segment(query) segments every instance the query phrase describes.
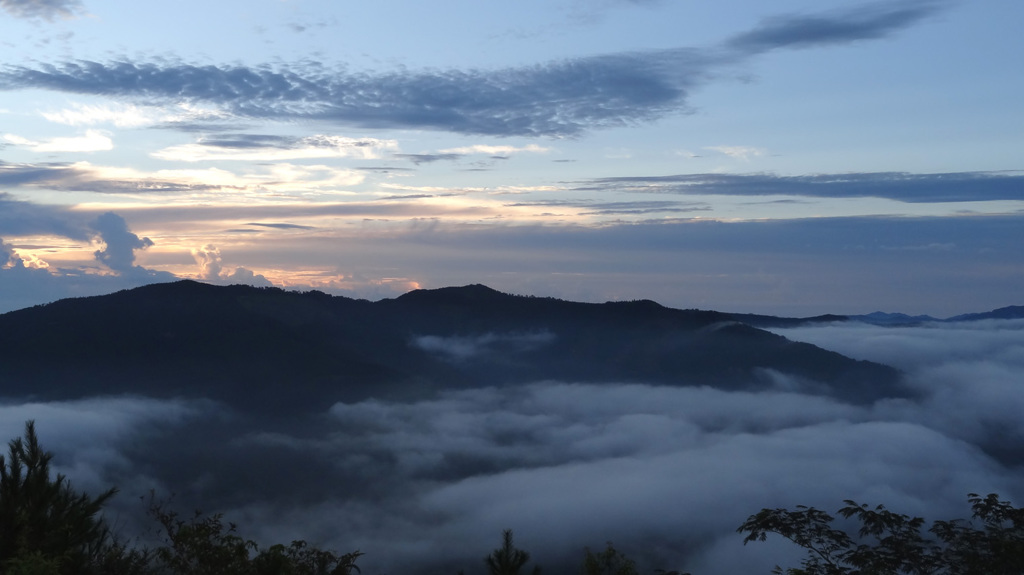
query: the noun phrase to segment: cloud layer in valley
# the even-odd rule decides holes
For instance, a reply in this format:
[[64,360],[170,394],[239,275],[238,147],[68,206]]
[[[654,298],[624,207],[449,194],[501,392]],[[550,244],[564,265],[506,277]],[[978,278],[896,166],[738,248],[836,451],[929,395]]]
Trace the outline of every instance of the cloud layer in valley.
[[921,392],[917,399],[879,399],[871,405],[855,405],[790,391],[730,392],[715,389],[659,387],[640,383],[600,385],[583,382],[541,382],[509,387],[480,386],[407,402],[377,398],[329,406],[303,420],[256,421],[223,405],[110,398],[58,404],[7,402],[3,410],[8,435],[18,434],[21,420],[35,418],[45,444],[58,453],[57,463],[88,487],[122,486],[119,518],[142,512],[135,498],[153,487],[175,491],[179,504],[226,512],[246,535],[279,542],[299,537],[344,551],[361,549],[364,572],[482,569],[481,557],[498,545],[501,529],[514,528],[517,542],[549,570],[574,569],[584,546],[600,549],[607,540],[648,568],[683,569],[698,573],[768,572],[774,563],[795,564],[795,551],[778,541],[744,547],[734,528],[761,507],[812,505],[833,511],[847,498],[929,518],[965,517],[967,492],[997,492],[1019,504],[1023,496],[1019,377],[1024,365],[1024,330],[1020,321],[987,321],[926,327],[880,328],[847,323],[785,331],[787,335],[866,359],[893,362]]

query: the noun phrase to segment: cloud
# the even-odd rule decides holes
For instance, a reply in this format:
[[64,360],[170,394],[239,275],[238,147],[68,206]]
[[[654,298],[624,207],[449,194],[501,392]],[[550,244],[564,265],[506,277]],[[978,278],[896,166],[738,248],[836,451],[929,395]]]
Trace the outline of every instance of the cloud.
[[265,287],[273,285],[267,278],[240,266],[229,272],[224,269],[220,250],[214,245],[206,245],[200,248],[193,249],[191,253],[199,268],[199,278],[208,282],[223,285],[241,284]]
[[[1019,505],[1023,495],[1019,374],[1024,367],[1021,321],[993,321],[928,328],[886,328],[845,324],[785,331],[791,338],[827,344],[858,357],[899,358],[920,395],[853,405],[831,398],[781,390],[756,392],[632,383],[540,382],[498,386],[482,378],[468,387],[404,398],[372,397],[313,406],[306,417],[265,418],[200,401],[135,398],[96,398],[73,402],[9,401],[0,408],[0,430],[14,438],[25,419],[36,418],[41,439],[76,486],[122,486],[123,496],[115,500],[117,517],[129,521],[142,513],[131,501],[151,488],[179,494],[174,503],[183,513],[197,506],[238,524],[240,535],[266,543],[304,539],[338,551],[362,550],[360,566],[365,573],[448,573],[481,569],[481,558],[499,543],[501,529],[514,528],[517,540],[548,573],[577,571],[583,547],[599,548],[607,541],[639,562],[641,573],[663,568],[715,575],[768,572],[773,565],[797,563],[796,549],[774,543],[745,547],[735,529],[747,516],[765,507],[809,505],[831,511],[849,499],[935,520],[969,516],[965,494],[996,492]],[[474,338],[437,338],[434,352],[464,348],[473,354],[524,339],[512,333]],[[290,382],[267,382],[287,390]]]
[[0,162],[0,184],[11,186],[27,186],[65,191],[89,191],[101,193],[190,192],[218,189],[222,186],[202,182],[223,181],[228,173],[221,170],[194,171],[172,170],[162,170],[152,174],[141,173],[130,169],[110,168],[92,165],[88,162],[32,164],[13,164]]
[[[740,564],[757,564],[757,551],[744,548],[733,531],[746,516],[764,507],[806,504],[832,509],[846,497],[932,517],[963,515],[960,506],[968,490],[991,489],[1012,497],[1024,486],[1009,462],[1005,466],[929,419],[951,405],[907,404],[903,412],[884,405],[857,407],[819,397],[783,392],[743,393],[697,388],[546,383],[515,387],[488,387],[445,393],[435,399],[407,403],[378,400],[336,404],[330,411],[341,427],[327,440],[289,442],[304,452],[313,449],[366,477],[388,477],[392,487],[378,504],[362,497],[365,506],[334,505],[294,512],[304,525],[330,524],[320,516],[373,517],[344,530],[337,539],[366,550],[388,549],[387,557],[365,559],[384,570],[401,571],[444,557],[462,558],[460,566],[472,568],[503,527],[515,529],[522,543],[545,568],[562,571],[573,568],[582,547],[610,539],[649,569],[704,565],[707,573],[741,573]],[[727,545],[735,556],[712,564],[703,554],[718,545]]]
[[[1024,174],[1017,172],[973,172],[916,174],[896,172],[820,174],[800,176],[780,176],[768,174],[722,174],[718,173],[604,178],[582,182],[589,189],[594,189],[692,194],[750,196],[777,195],[842,198],[863,197],[876,197],[908,202],[956,202],[1024,199]],[[754,149],[740,147],[709,148],[737,157],[755,154]]]
[[766,151],[760,148],[745,146],[712,146],[703,148],[706,149],[716,151],[736,159],[745,161],[749,161],[750,157],[754,157],[766,155]]
[[0,0],[0,9],[7,11],[10,15],[21,18],[40,18],[50,21],[59,18],[69,18],[74,16],[83,9],[80,0]]
[[581,213],[585,215],[633,215],[667,213],[689,213],[703,211],[710,211],[710,206],[703,204],[696,204],[692,202],[652,201],[625,201],[621,202],[604,202],[581,205],[589,210]]
[[314,119],[363,128],[427,129],[469,134],[567,137],[579,135],[590,130],[635,125],[687,110],[690,91],[710,81],[716,70],[771,49],[842,43],[882,37],[913,24],[938,10],[938,4],[904,3],[882,6],[873,4],[824,15],[781,17],[726,42],[726,50],[681,48],[590,56],[517,68],[368,73],[353,73],[312,62],[283,67],[263,66],[198,65],[171,62],[79,61],[35,67],[13,64],[0,69],[0,90],[42,89],[81,94],[211,105],[238,118],[289,120]]
[[193,162],[202,161],[279,161],[314,158],[342,158],[379,159],[383,151],[397,149],[397,143],[393,140],[381,140],[370,138],[355,139],[337,136],[318,135],[300,138],[253,134],[225,134],[220,136],[203,138],[196,143],[169,147],[153,153],[153,157],[164,160]]
[[506,159],[513,154],[520,153],[547,153],[551,149],[531,144],[520,147],[508,145],[503,146],[487,145],[475,145],[444,149],[435,153],[413,154],[393,154],[393,157],[409,160],[417,165],[442,161],[457,161],[467,156],[481,154],[488,155],[493,159]]
[[106,123],[112,124],[117,127],[131,128],[149,126],[159,122],[153,113],[143,108],[132,105],[92,105],[76,104],[71,107],[57,112],[41,112],[42,117],[51,122],[74,126],[91,125]]
[[19,402],[6,400],[0,403],[0,437],[13,438],[23,435],[25,421],[34,420],[41,445],[47,450],[55,453],[54,470],[67,476],[76,490],[95,494],[116,485],[122,494],[113,501],[131,514],[108,513],[107,518],[116,517],[115,528],[124,529],[129,523],[134,527],[139,523],[141,506],[132,507],[132,501],[152,488],[163,488],[158,480],[146,474],[145,470],[134,468],[129,453],[134,445],[216,412],[216,405],[206,401],[162,400],[139,397],[93,397],[77,400],[53,402]]
[[41,188],[62,191],[86,191],[108,194],[168,193],[195,193],[245,190],[260,191],[311,189],[352,186],[363,181],[366,177],[358,171],[323,165],[303,165],[287,163],[259,164],[246,173],[239,174],[217,167],[198,169],[167,169],[150,172],[98,165],[80,161],[75,163],[11,164],[0,162],[0,184]]
[[[63,206],[46,205],[20,200],[5,192],[0,192],[0,236],[47,235],[56,235],[78,240],[87,240],[92,234],[87,225],[86,218]],[[36,175],[29,170],[13,176],[5,169],[8,165],[0,163],[0,185],[8,184],[7,179],[32,178]]]
[[313,227],[304,225],[285,223],[263,223],[251,222],[245,225],[287,230],[285,229],[293,229],[306,230],[313,229]]
[[113,142],[106,133],[95,130],[88,130],[83,136],[73,137],[59,137],[44,141],[35,141],[11,134],[5,134],[4,139],[13,144],[26,147],[36,152],[90,152],[105,151],[113,149]]
[[578,215],[632,215],[682,213],[686,213],[702,211],[712,211],[709,204],[697,202],[667,201],[659,200],[647,200],[608,202],[598,202],[588,199],[576,200],[543,200],[527,201],[504,204],[504,206],[513,208],[530,207],[550,208],[554,207],[573,208],[579,209]]
[[417,165],[425,163],[431,163],[439,161],[453,161],[461,159],[465,155],[456,153],[443,153],[439,154],[393,154],[394,157],[408,160]]
[[102,263],[114,271],[125,272],[139,271],[143,269],[134,265],[135,257],[135,251],[145,249],[153,245],[153,241],[148,238],[140,238],[129,230],[124,218],[112,212],[106,212],[93,221],[91,226],[98,234],[104,245],[103,250],[98,250],[94,253],[96,260]]
[[9,194],[0,192],[0,236],[30,237],[35,236],[56,236],[87,244],[97,236],[106,245],[94,253],[96,260],[119,273],[115,275],[88,274],[82,269],[51,266],[34,255],[17,253],[17,246],[0,239],[0,313],[66,298],[102,294],[145,284],[176,279],[172,274],[145,269],[134,265],[134,250],[147,248],[152,243],[146,238],[139,238],[128,230],[123,218],[110,212],[90,221],[90,215],[56,206],[42,205],[13,199]]
[[413,337],[412,342],[413,346],[428,352],[437,354],[454,361],[463,361],[473,359],[482,355],[491,355],[531,350],[548,344],[554,341],[555,335],[549,332],[510,334],[498,334],[490,333],[478,336],[454,336],[450,337],[427,335]]
[[518,153],[528,152],[529,153],[547,153],[551,149],[533,144],[522,146],[522,147],[510,146],[478,145],[465,146],[441,150],[441,153],[446,153],[462,155],[483,154],[493,156],[506,156]]
[[822,14],[777,16],[767,19],[754,29],[738,35],[726,42],[726,46],[745,53],[759,53],[784,48],[808,48],[882,38],[915,24],[937,12],[944,3],[930,0],[905,0],[893,2],[879,2],[857,5]]
[[898,417],[915,420],[939,429],[948,435],[984,447],[989,452],[1009,458],[1017,464],[1024,463],[1024,455],[1008,446],[1024,441],[1024,428],[1015,414],[1024,408],[1024,399],[1018,388],[1019,373],[1024,367],[1024,320],[986,320],[973,322],[932,323],[919,327],[881,327],[855,323],[851,325],[824,325],[814,328],[771,330],[791,338],[834,349],[852,357],[884,362],[902,368],[912,374],[908,382],[926,395],[926,412],[931,419],[926,422],[909,406],[898,403],[886,407]]
[[12,246],[5,244],[2,238],[0,238],[0,268],[9,267],[23,267],[23,262],[22,261],[13,250]]

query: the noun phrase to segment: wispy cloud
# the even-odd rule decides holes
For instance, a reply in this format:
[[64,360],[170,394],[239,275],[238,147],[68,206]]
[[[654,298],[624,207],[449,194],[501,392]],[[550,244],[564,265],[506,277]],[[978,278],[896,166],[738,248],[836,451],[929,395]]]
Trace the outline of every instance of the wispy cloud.
[[723,154],[736,159],[747,161],[752,157],[764,156],[767,152],[761,148],[746,146],[710,146],[703,149],[716,151]]
[[883,37],[915,24],[938,10],[938,3],[902,2],[883,6],[873,4],[821,15],[780,17],[725,42],[727,50],[682,48],[601,55],[545,63],[527,67],[490,70],[404,71],[354,74],[317,63],[254,67],[121,60],[108,62],[80,61],[36,67],[12,64],[0,70],[0,89],[11,90],[32,88],[137,99],[152,99],[212,105],[239,118],[280,119],[318,119],[356,127],[428,129],[470,134],[572,137],[590,130],[641,123],[686,110],[691,90],[709,81],[715,70],[771,49],[833,44]]
[[69,137],[59,137],[41,141],[33,140],[12,134],[5,134],[3,138],[12,144],[25,147],[36,152],[92,152],[113,150],[113,142],[107,133],[96,130],[88,130],[84,135]]
[[165,113],[158,114],[152,110],[128,104],[116,105],[93,105],[75,104],[68,108],[53,112],[39,112],[45,119],[51,122],[74,126],[83,126],[108,123],[118,127],[125,127],[129,128],[147,126],[158,123]]
[[427,352],[438,354],[449,360],[456,361],[467,361],[482,355],[520,352],[537,348],[552,343],[556,338],[555,334],[545,331],[532,333],[490,333],[479,336],[443,336],[427,335],[414,337],[412,341],[413,346]]
[[393,154],[394,157],[410,161],[415,164],[418,165],[426,163],[431,163],[439,161],[455,161],[464,157],[464,155],[459,153],[436,153],[434,154]]
[[[1017,172],[972,172],[921,174],[883,172],[877,173],[821,174],[801,176],[779,176],[768,174],[697,174],[603,178],[584,182],[587,188],[630,190],[651,193],[671,193],[750,196],[781,195],[839,198],[876,197],[908,202],[954,202],[1004,200],[1024,200],[1024,174]],[[741,156],[744,149],[732,153]]]
[[743,53],[759,53],[782,48],[808,48],[882,38],[915,24],[937,12],[946,2],[932,0],[909,0],[911,1],[878,2],[850,6],[834,11],[810,15],[796,14],[769,18],[753,29],[733,37],[724,44]]
[[398,149],[397,141],[368,138],[359,139],[337,136],[317,135],[299,138],[258,134],[225,134],[215,137],[202,138],[197,143],[174,146],[154,152],[152,156],[162,160],[191,162],[206,161],[284,161],[302,159],[346,158],[371,159],[382,158],[383,152]]
[[39,18],[50,21],[59,18],[68,18],[72,17],[81,11],[83,7],[79,0],[0,0],[0,7],[12,16],[23,18]]
[[456,154],[462,155],[481,154],[495,156],[506,156],[518,153],[547,153],[551,149],[534,144],[520,147],[506,145],[502,146],[490,145],[476,145],[451,148],[440,150],[441,153]]
[[300,190],[305,189],[334,189],[361,183],[365,177],[360,171],[321,165],[304,165],[280,163],[250,167],[248,172],[240,174],[214,167],[188,170],[175,169],[146,172],[133,169],[94,165],[88,162],[36,164],[7,164],[0,162],[0,184],[65,191],[84,191],[107,194],[182,193],[215,192],[229,190],[272,191],[276,189]]

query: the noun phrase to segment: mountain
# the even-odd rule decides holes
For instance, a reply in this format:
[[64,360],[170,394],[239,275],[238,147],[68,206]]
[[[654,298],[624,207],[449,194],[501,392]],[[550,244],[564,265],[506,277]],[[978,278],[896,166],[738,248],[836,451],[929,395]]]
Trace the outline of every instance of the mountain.
[[912,316],[901,313],[890,313],[877,311],[869,314],[850,316],[847,318],[850,320],[879,325],[890,325],[894,326],[903,325],[915,325],[928,322],[942,321],[927,315],[920,315]]
[[1024,319],[1024,306],[1009,306],[982,313],[977,313],[965,314],[952,317],[945,320],[950,322],[959,321],[974,321],[990,319]]
[[62,399],[107,394],[130,394],[161,397],[206,397],[249,411],[283,415],[371,397],[398,399],[422,397],[438,390],[486,385],[515,385],[534,381],[639,382],[667,385],[706,385],[730,389],[763,389],[784,384],[805,386],[821,393],[859,402],[902,394],[898,371],[774,335],[719,312],[670,309],[649,300],[595,304],[505,294],[481,285],[414,291],[394,299],[372,302],[309,292],[242,286],[215,286],[189,281],[150,285],[99,297],[70,299],[0,315],[0,396]]
[[823,323],[844,322],[852,321],[882,326],[898,327],[915,326],[933,322],[961,322],[991,319],[1024,319],[1024,306],[1008,306],[987,312],[964,314],[944,319],[937,318],[927,315],[911,315],[900,313],[891,313],[878,311],[860,315],[837,315],[831,314],[809,317],[793,318],[754,314],[730,313],[725,314],[730,318],[760,328],[792,328]]
[[792,318],[755,314],[733,313],[726,314],[732,319],[753,326],[761,328],[790,328],[821,323],[842,322],[851,320],[850,316],[827,314],[818,316],[799,318]]

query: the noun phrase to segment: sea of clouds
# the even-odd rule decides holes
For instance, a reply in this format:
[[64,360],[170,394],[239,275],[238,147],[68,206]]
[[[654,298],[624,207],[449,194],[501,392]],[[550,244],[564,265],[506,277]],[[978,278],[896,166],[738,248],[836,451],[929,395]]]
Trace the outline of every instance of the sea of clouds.
[[1024,320],[997,320],[887,328],[851,322],[773,331],[857,358],[887,363],[904,371],[917,396],[858,405],[778,387],[760,392],[725,391],[712,388],[549,381],[444,391],[430,398],[401,402],[378,399],[329,405],[303,419],[260,420],[208,401],[115,397],[56,403],[9,401],[0,406],[0,434],[15,438],[33,418],[44,446],[56,454],[55,464],[78,488],[94,492],[116,485],[122,490],[106,513],[123,534],[151,544],[156,535],[146,528],[144,497],[152,491],[189,515],[193,506],[237,522],[242,535],[266,543],[303,539],[340,551],[362,550],[363,573],[482,573],[484,556],[499,545],[502,529],[514,529],[515,539],[548,573],[576,572],[585,546],[600,550],[608,541],[639,562],[642,571],[682,569],[698,575],[769,572],[774,564],[796,565],[799,551],[777,539],[745,546],[735,528],[760,508],[811,505],[834,512],[847,498],[937,520],[969,516],[966,494],[996,492],[1020,505],[1024,494]]

